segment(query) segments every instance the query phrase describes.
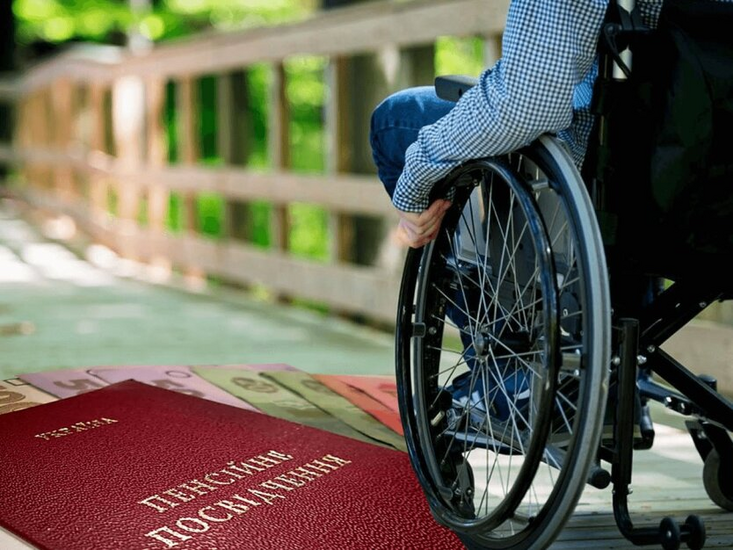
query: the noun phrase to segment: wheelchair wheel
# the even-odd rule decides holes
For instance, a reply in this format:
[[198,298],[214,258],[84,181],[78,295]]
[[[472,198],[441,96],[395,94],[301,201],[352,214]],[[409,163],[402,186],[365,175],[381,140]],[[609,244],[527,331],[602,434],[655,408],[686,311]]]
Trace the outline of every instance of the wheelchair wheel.
[[551,543],[575,507],[595,458],[601,434],[610,360],[610,311],[604,254],[593,211],[581,180],[564,149],[552,138],[543,138],[530,147],[504,158],[473,161],[459,168],[440,185],[453,202],[436,241],[408,255],[400,297],[397,337],[397,368],[400,408],[411,461],[436,519],[456,532],[470,548],[542,548]]

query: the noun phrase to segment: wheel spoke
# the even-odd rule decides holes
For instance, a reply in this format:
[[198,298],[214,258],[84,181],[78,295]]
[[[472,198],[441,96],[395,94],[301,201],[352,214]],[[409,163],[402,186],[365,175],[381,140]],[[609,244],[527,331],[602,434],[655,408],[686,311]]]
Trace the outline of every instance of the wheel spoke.
[[454,192],[451,216],[446,216],[439,238],[424,248],[418,278],[415,326],[424,325],[424,334],[411,337],[413,392],[418,397],[403,396],[415,409],[419,436],[415,441],[421,455],[422,479],[428,479],[440,521],[459,529],[472,525],[463,535],[481,547],[510,549],[530,531],[534,540],[550,541],[557,529],[547,518],[573,498],[581,484],[566,465],[582,464],[582,456],[568,460],[570,453],[588,453],[589,445],[575,445],[575,440],[591,437],[584,430],[591,423],[585,415],[600,414],[598,404],[590,412],[587,405],[601,377],[593,366],[600,354],[586,309],[596,301],[597,289],[588,285],[588,269],[598,271],[598,240],[591,241],[578,220],[589,219],[572,213],[578,202],[566,198],[577,190],[556,176],[558,167],[539,158],[527,160],[525,153],[515,153],[506,165],[488,159],[463,172],[473,179],[473,186],[463,178]]

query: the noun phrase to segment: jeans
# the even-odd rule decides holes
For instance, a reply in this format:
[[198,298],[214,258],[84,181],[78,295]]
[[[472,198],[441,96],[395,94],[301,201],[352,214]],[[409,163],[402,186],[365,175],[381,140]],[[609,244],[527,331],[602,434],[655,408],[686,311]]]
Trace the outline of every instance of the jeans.
[[405,152],[410,145],[417,140],[419,131],[423,126],[431,124],[448,113],[453,107],[455,103],[438,98],[433,87],[416,87],[397,92],[384,100],[373,112],[371,121],[370,140],[374,162],[378,170],[378,175],[390,197],[394,194],[395,187],[405,165]]
[[[375,110],[371,118],[370,140],[374,162],[378,170],[379,177],[391,199],[405,164],[405,154],[408,147],[417,140],[419,131],[423,126],[431,124],[448,113],[456,103],[438,98],[433,87],[416,87],[397,92],[384,100]],[[457,327],[468,326],[468,318],[458,307],[449,304],[445,313]],[[465,351],[465,359],[470,368],[474,367],[472,340],[471,335],[462,330],[460,334]],[[453,302],[460,303],[465,299],[458,290]]]

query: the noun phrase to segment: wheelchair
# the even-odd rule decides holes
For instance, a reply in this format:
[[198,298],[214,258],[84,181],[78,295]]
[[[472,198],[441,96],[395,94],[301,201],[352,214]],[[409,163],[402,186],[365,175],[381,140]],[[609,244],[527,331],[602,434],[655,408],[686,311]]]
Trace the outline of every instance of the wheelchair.
[[[685,229],[677,241],[674,219],[643,239],[638,224],[649,212],[647,203],[627,205],[618,195],[626,190],[618,179],[634,180],[635,163],[623,164],[629,151],[622,141],[634,129],[621,121],[614,127],[614,108],[600,107],[597,140],[581,175],[563,144],[550,135],[506,156],[467,161],[435,186],[433,197],[448,196],[453,201],[435,241],[407,255],[398,305],[396,340],[398,395],[410,460],[436,520],[456,532],[468,548],[511,549],[545,548],[551,544],[570,517],[586,485],[613,489],[613,510],[620,532],[635,545],[660,544],[667,549],[704,547],[706,527],[694,514],[681,524],[666,516],[658,525],[634,526],[628,508],[633,452],[653,446],[654,431],[645,412],[650,399],[688,417],[687,428],[704,463],[703,485],[714,504],[733,512],[733,441],[733,404],[718,393],[713,378],[694,374],[659,347],[712,302],[733,299],[733,276],[716,274],[722,260],[720,248],[691,242]],[[599,94],[624,85],[629,70],[617,43],[632,45],[634,38],[645,32],[633,12],[616,6],[604,25],[608,48],[600,48]],[[475,82],[463,76],[436,79],[437,95],[455,101]],[[467,398],[456,400],[454,391],[460,384]],[[644,374],[658,375],[668,383],[663,384]],[[731,166],[724,175],[733,182]]]

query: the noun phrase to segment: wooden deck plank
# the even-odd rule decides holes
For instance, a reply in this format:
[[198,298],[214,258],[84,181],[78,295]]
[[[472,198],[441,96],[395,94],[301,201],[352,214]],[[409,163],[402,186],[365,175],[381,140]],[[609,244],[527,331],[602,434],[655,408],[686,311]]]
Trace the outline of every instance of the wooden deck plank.
[[[635,452],[632,485],[633,492],[629,499],[630,516],[634,526],[657,526],[663,517],[670,516],[681,522],[690,514],[699,515],[705,523],[707,534],[706,548],[733,548],[733,514],[720,509],[709,500],[702,484],[702,462],[688,433],[666,424],[679,425],[679,418],[672,418],[660,407],[654,406],[652,415],[655,419],[656,440],[652,450]],[[618,530],[612,511],[612,489],[601,490],[589,488],[584,491],[575,512],[550,550],[595,549],[618,549],[639,548],[624,538]]]

